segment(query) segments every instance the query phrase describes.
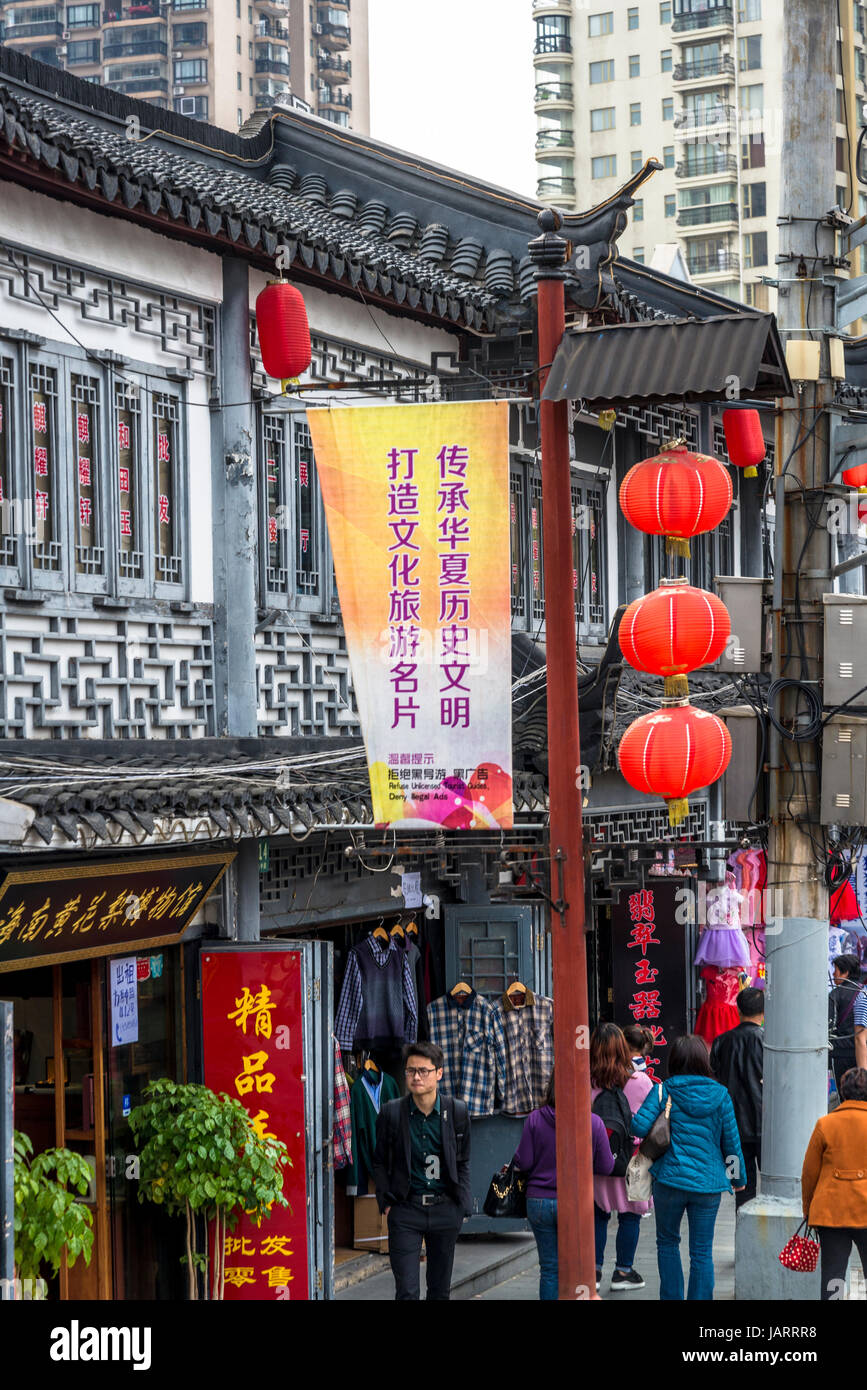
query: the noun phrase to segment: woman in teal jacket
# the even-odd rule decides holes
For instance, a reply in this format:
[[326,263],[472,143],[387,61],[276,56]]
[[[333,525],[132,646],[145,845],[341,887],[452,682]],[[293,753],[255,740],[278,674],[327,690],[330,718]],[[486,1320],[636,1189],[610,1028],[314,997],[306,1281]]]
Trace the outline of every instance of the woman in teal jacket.
[[644,1138],[669,1097],[671,1101],[670,1120],[671,1146],[652,1166],[653,1189],[661,1301],[684,1301],[684,1283],[680,1252],[680,1228],[685,1211],[688,1219],[690,1266],[687,1300],[712,1300],[714,1284],[713,1233],[722,1192],[739,1191],[744,1184],[744,1161],[732,1103],[727,1089],[713,1079],[706,1045],[700,1037],[689,1035],[675,1040],[670,1051],[668,1079],[648,1095],[632,1122],[633,1134]]

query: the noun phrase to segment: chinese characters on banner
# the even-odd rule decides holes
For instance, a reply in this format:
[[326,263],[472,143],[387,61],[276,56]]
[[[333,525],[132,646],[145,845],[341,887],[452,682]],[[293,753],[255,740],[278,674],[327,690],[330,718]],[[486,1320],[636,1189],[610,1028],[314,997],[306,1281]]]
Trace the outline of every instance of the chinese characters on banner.
[[288,1146],[289,1162],[284,1170],[284,1192],[288,1207],[275,1206],[260,1225],[244,1214],[225,1238],[225,1299],[306,1301],[309,1295],[302,1017],[301,953],[288,951],[205,951],[202,956],[202,997],[205,1083],[215,1091],[241,1101],[259,1135],[280,1140]]
[[687,1031],[686,1006],[686,955],[685,928],[675,920],[677,883],[666,883],[628,893],[624,892],[611,909],[614,1020],[622,1027],[633,1021],[651,1030],[654,1040],[653,1050],[648,1060],[647,1073],[652,1081],[662,1081],[667,1075],[668,1050],[673,1039]]
[[465,403],[308,411],[308,418],[324,501],[358,707],[366,745],[375,822],[458,829],[512,827],[510,538],[509,533],[508,402]]

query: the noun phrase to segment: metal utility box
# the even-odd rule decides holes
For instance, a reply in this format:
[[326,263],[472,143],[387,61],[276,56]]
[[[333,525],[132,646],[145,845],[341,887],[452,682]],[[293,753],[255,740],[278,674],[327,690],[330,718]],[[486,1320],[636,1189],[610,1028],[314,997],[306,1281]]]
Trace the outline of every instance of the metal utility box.
[[826,825],[835,823],[862,826],[867,824],[867,718],[842,714],[831,717],[823,732],[822,744],[821,822]]
[[749,705],[720,709],[717,714],[724,720],[732,740],[732,757],[721,780],[723,820],[736,823],[753,823],[763,818],[765,798],[764,791],[764,777],[759,775],[762,752],[759,722],[755,712]]
[[731,576],[715,576],[714,585],[717,593],[730,613],[732,635],[725,650],[716,663],[716,670],[725,673],[753,673],[761,671],[764,642],[763,598],[765,582],[762,578]]
[[824,703],[826,707],[843,704],[861,690],[858,703],[867,706],[867,637],[867,597],[858,595],[827,593],[823,595],[824,613]]

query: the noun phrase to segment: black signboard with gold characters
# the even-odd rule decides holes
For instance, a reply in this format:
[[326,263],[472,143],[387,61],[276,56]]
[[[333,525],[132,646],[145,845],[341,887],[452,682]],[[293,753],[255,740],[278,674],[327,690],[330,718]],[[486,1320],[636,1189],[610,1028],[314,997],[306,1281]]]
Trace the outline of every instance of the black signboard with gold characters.
[[129,945],[139,948],[176,943],[234,858],[233,852],[58,866],[8,871],[0,886],[0,972],[27,967],[115,953]]

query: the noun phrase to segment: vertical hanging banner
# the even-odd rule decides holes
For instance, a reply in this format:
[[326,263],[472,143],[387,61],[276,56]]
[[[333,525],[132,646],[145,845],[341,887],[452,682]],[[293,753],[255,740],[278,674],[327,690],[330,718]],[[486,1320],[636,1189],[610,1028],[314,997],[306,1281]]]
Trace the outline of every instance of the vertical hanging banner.
[[654,1040],[653,1055],[648,1058],[647,1074],[655,1083],[667,1078],[669,1047],[675,1037],[687,1032],[686,957],[686,930],[677,910],[677,882],[668,882],[628,893],[623,891],[611,910],[613,969],[613,999],[615,1020],[622,1025],[635,1022],[650,1029]]
[[309,1297],[301,959],[297,951],[204,951],[201,956],[204,1081],[211,1089],[241,1101],[261,1137],[278,1139],[287,1145],[289,1161],[285,1169],[283,1192],[290,1205],[273,1207],[269,1218],[258,1224],[244,1213],[225,1238],[225,1299],[306,1301]]
[[309,410],[307,416],[324,501],[355,690],[367,753],[375,822],[418,828],[434,825],[452,829],[512,827],[513,820],[511,730],[511,638],[508,401]]

